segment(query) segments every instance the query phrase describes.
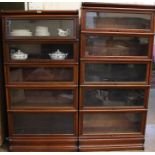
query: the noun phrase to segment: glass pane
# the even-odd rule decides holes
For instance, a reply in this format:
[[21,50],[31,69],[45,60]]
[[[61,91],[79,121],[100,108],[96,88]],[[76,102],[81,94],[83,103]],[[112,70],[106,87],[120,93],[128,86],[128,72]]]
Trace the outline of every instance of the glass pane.
[[11,82],[69,82],[73,81],[73,68],[71,67],[66,68],[62,67],[61,68],[57,67],[41,67],[25,68],[17,67],[19,68],[13,67],[11,67],[10,70],[10,78]]
[[115,13],[103,12],[95,12],[91,11],[93,12],[87,12],[86,15],[86,28],[91,29],[150,29],[151,25],[151,15],[147,14],[129,13],[122,12],[124,13],[113,12]]
[[110,64],[92,63],[90,64],[86,64],[85,67],[85,81],[90,82],[144,82],[146,77],[146,64]]
[[35,89],[11,89],[11,105],[14,106],[32,107],[43,106],[53,107],[68,106],[73,106],[74,98],[74,94],[73,90],[67,89],[69,90],[57,89],[43,89],[39,90]]
[[71,113],[14,113],[13,116],[13,130],[14,134],[73,134],[74,132],[74,115]]
[[119,89],[111,88],[113,89],[106,88],[100,89],[102,88],[85,88],[84,91],[84,106],[96,106],[94,107],[101,106],[136,106],[142,106],[144,105],[144,101],[145,91],[144,89],[122,89],[124,88]]
[[97,36],[93,35],[95,36],[86,36],[86,43],[85,56],[146,56],[148,55],[149,43],[149,38],[143,37],[135,37],[109,36]]
[[74,55],[73,50],[73,44],[11,44],[10,46],[9,44],[9,48],[10,58],[12,60],[35,60],[39,59],[48,60],[58,60],[73,59]]
[[69,38],[74,37],[74,21],[72,20],[67,20],[69,19],[63,20],[56,19],[54,20],[47,20],[43,19],[35,20],[37,19],[24,20],[20,20],[16,19],[18,20],[7,20],[7,28],[8,36],[18,37],[21,36],[32,37],[30,36],[49,37],[65,37]]
[[140,113],[131,113],[127,112],[129,113],[86,113],[84,114],[83,127],[83,133],[86,134],[99,134],[124,133],[140,132],[141,130],[142,114]]

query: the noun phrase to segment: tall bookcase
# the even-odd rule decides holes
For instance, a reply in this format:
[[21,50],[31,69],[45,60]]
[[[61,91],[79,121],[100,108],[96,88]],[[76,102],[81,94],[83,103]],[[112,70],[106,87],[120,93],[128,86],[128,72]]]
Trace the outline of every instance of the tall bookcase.
[[80,111],[79,116],[80,120],[79,127],[80,125],[79,136],[79,145],[80,151],[102,151],[135,150],[140,150],[144,149],[145,131],[146,120],[148,104],[148,100],[150,85],[150,78],[154,30],[154,6],[125,5],[121,5],[97,3],[82,3],[81,28],[81,46],[80,69]]
[[78,49],[78,30],[79,26],[78,11],[11,11],[9,12],[3,12],[2,16],[3,20],[3,41],[4,51],[3,49],[6,89],[7,106],[8,118],[10,151],[77,151],[78,131]]

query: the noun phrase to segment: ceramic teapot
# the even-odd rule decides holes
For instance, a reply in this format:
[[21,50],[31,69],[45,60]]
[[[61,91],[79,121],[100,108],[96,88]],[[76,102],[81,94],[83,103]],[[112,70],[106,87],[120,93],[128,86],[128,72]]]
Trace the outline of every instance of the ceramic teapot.
[[49,55],[51,59],[56,60],[63,60],[67,57],[68,53],[65,53],[61,52],[58,48],[54,53],[50,53],[47,55]]

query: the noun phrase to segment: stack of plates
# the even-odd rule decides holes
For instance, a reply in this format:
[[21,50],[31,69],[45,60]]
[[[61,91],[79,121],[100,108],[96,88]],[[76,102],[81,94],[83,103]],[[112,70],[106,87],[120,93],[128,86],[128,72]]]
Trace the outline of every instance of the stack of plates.
[[10,33],[12,37],[13,36],[32,36],[32,32],[29,31],[31,30],[23,29],[15,29]]
[[50,34],[48,30],[48,27],[42,26],[37,26],[36,29],[35,36],[50,36]]

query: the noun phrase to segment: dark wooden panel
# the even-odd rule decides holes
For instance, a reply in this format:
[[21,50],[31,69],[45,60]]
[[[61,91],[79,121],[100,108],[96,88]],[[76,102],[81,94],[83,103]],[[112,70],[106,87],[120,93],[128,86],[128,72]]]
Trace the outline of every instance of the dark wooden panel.
[[10,146],[9,150],[12,152],[73,152],[77,151],[77,147],[75,146],[62,146],[64,147],[60,146],[46,146],[42,145],[41,147],[35,146]]
[[123,137],[125,138],[117,137],[119,138],[114,137],[111,137],[107,138],[102,138],[104,139],[99,138],[97,139],[93,138],[89,138],[85,139],[86,138],[80,138],[79,142],[80,144],[80,151],[124,151],[139,150],[143,150],[144,148],[143,144],[144,142],[144,138],[137,138]]
[[140,151],[144,150],[144,148],[143,144],[139,144],[141,145],[129,145],[115,146],[93,146],[95,145],[91,146],[88,146],[84,147],[80,146],[79,150],[82,152],[93,152],[108,151],[128,151],[126,152],[131,151],[136,151],[140,150],[138,151],[142,150]]
[[11,137],[10,139],[10,143],[11,145],[9,149],[11,150],[9,151],[25,152],[29,151],[34,152],[38,151],[41,152],[64,152],[77,151],[78,149],[77,142],[78,144],[78,139],[74,137],[75,138],[69,138],[65,137],[63,138],[59,138],[55,137],[55,138],[48,136],[36,137],[38,136],[33,136],[29,137]]

